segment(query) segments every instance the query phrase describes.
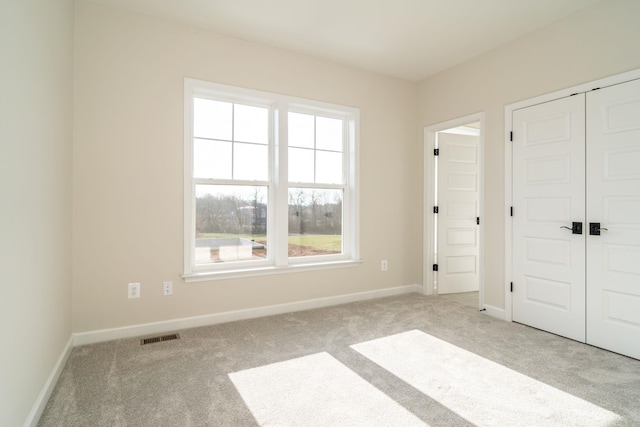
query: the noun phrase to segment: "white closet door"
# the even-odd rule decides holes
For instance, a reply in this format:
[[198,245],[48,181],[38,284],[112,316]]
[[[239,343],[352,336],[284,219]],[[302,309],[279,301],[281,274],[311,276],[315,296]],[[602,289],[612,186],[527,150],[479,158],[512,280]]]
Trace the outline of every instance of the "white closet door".
[[600,235],[587,235],[587,343],[640,359],[640,80],[591,91],[587,96],[587,217],[589,222],[600,223],[601,230]]
[[437,251],[438,265],[438,294],[478,291],[479,287],[479,227],[476,222],[479,208],[479,136],[473,136],[443,133],[438,133],[439,154],[438,159],[438,247]]
[[579,341],[585,342],[585,234],[572,234],[572,222],[584,224],[585,208],[585,95],[577,95],[513,111],[513,199],[514,203],[513,234],[513,320]]

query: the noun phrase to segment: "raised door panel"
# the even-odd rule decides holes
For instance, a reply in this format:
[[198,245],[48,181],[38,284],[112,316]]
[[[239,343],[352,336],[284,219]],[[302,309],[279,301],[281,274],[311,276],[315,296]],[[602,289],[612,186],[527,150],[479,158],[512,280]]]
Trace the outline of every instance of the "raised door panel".
[[600,235],[588,235],[587,244],[587,342],[594,345],[640,359],[640,81],[633,81],[590,92],[587,96],[587,217],[589,222],[600,223]]
[[585,280],[584,273],[585,251],[585,235],[571,233],[572,222],[584,222],[585,185],[584,146],[585,140],[584,95],[578,95],[514,111],[513,118],[513,199],[514,207],[513,230],[513,320],[583,342],[585,338]]
[[452,134],[440,132],[438,136],[439,155],[438,160],[438,245],[437,256],[439,267],[437,278],[438,294],[475,291],[479,290],[479,232],[476,220],[478,215],[479,193],[479,138],[475,136]]

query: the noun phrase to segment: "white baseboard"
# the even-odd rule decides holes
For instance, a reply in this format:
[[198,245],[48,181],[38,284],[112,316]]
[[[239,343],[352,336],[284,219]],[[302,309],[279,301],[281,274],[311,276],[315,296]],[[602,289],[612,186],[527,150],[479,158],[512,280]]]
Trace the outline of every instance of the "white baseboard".
[[292,312],[378,298],[409,293],[424,293],[421,285],[410,285],[322,298],[241,310],[231,311],[200,316],[176,319],[137,325],[78,333],[74,333],[74,345],[77,346],[113,340],[161,333],[183,329],[210,325]]
[[56,384],[73,348],[74,342],[73,334],[69,339],[57,361],[52,371],[44,385],[25,421],[24,427],[36,427]]
[[505,310],[504,309],[495,307],[490,305],[484,304],[485,311],[483,312],[492,317],[493,317],[497,318],[501,320],[506,320],[505,314]]

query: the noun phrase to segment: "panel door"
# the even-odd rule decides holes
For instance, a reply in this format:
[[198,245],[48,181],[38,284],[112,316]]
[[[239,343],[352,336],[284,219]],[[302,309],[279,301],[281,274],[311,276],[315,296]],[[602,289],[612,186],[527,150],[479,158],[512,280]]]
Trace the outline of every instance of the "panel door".
[[479,227],[476,222],[479,209],[479,136],[474,136],[442,133],[438,134],[439,155],[438,160],[438,245],[437,251],[438,267],[438,294],[479,291]]
[[573,234],[572,223],[584,224],[585,208],[585,95],[581,94],[517,110],[513,114],[513,296],[513,320],[528,325],[579,341],[585,342],[585,234]]
[[587,94],[587,217],[589,222],[600,223],[600,235],[587,235],[587,343],[640,359],[640,82],[638,80],[593,91]]

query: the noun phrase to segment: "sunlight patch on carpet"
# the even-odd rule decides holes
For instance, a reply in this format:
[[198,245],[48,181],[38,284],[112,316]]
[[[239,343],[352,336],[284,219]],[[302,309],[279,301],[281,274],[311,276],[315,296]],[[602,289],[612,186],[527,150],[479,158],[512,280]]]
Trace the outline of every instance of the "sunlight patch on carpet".
[[259,424],[263,426],[329,426],[333,425],[364,426],[427,426],[424,422],[327,353],[325,352],[228,374],[232,381]]
[[577,426],[602,427],[614,424],[620,417],[614,413],[484,358],[417,330],[414,330],[350,346],[355,350],[423,393],[477,426]]

